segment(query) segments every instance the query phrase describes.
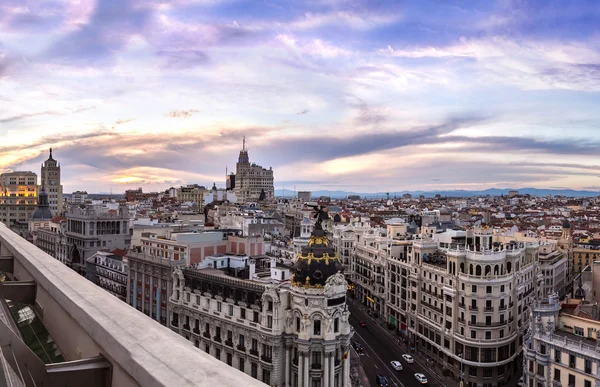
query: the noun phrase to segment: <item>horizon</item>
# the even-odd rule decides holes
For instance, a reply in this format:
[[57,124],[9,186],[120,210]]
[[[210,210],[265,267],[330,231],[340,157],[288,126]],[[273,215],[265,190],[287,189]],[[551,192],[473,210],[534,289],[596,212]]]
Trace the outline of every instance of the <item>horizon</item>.
[[465,1],[455,5],[426,1],[311,0],[307,1],[255,2],[247,0],[102,0],[45,0],[25,6],[20,1],[7,0],[0,7],[0,173],[28,169],[40,175],[40,164],[48,158],[48,148],[53,148],[54,157],[61,165],[64,191],[105,192],[139,188],[152,192],[194,183],[224,187],[226,171],[233,171],[245,135],[251,162],[273,169],[276,189],[353,192],[483,190],[517,185],[540,189],[600,191],[600,141],[598,107],[600,86],[600,17],[596,1],[537,3],[505,1]]

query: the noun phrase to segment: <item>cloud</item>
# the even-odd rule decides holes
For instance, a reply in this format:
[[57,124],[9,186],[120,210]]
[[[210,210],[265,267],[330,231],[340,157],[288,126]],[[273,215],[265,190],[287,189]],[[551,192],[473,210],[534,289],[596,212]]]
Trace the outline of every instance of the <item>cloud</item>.
[[0,124],[10,123],[11,122],[23,120],[40,116],[51,115],[62,115],[81,112],[92,109],[94,108],[90,106],[88,107],[82,107],[70,109],[65,109],[64,111],[54,110],[42,111],[40,112],[26,113],[0,118]]
[[198,110],[192,109],[190,110],[184,110],[172,111],[165,114],[165,117],[176,118],[188,118],[190,117],[195,113],[201,112]]
[[309,110],[305,110],[307,109],[301,111],[295,114],[299,115],[305,115],[309,113]]
[[293,30],[308,30],[321,28],[329,26],[342,26],[358,30],[367,30],[381,26],[391,24],[397,21],[400,16],[398,13],[358,12],[343,10],[345,11],[335,11],[324,13],[319,13],[307,12],[301,17],[293,21],[288,24],[289,28]]

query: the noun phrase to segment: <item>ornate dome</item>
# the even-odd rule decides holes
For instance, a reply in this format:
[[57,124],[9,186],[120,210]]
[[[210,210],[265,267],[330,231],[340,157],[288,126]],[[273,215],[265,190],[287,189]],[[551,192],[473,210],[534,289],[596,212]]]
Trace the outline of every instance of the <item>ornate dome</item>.
[[311,235],[308,246],[304,247],[298,255],[294,267],[292,281],[292,286],[312,288],[320,288],[324,286],[328,278],[337,273],[343,271],[343,267],[339,256],[329,244],[327,236],[320,223],[317,223],[314,230]]
[[38,203],[37,207],[32,216],[32,220],[49,220],[53,218],[52,213],[49,207],[48,196],[43,186],[38,198]]

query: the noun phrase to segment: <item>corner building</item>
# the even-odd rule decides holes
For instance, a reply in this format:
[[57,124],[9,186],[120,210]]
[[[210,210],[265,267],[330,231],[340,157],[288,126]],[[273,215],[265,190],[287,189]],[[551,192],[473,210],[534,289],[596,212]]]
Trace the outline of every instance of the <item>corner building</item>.
[[405,262],[400,262],[401,267],[394,270],[396,283],[390,283],[394,293],[398,281],[409,288],[401,290],[402,305],[407,305],[404,315],[400,315],[401,326],[405,329],[410,343],[452,375],[455,380],[463,380],[465,386],[495,387],[515,383],[514,378],[521,374],[523,334],[528,325],[528,309],[541,284],[538,263],[538,244],[508,243],[493,242],[492,229],[477,228],[471,231],[460,231],[454,230],[436,241],[424,239],[414,241]]
[[244,138],[243,147],[239,154],[238,161],[236,164],[236,172],[235,177],[229,177],[230,180],[234,182],[230,188],[233,189],[239,203],[245,203],[259,200],[262,191],[264,190],[266,200],[274,199],[274,180],[272,168],[267,169],[254,163],[250,163],[248,151],[245,146],[245,140]]
[[354,332],[348,322],[349,313],[346,303],[347,283],[341,270],[340,259],[329,245],[327,237],[319,224],[313,232],[309,243],[298,255],[293,268],[270,267],[271,277],[262,282],[254,280],[255,264],[253,258],[232,270],[232,262],[222,266],[218,264],[206,269],[176,269],[173,273],[173,292],[169,301],[171,313],[169,324],[172,329],[193,342],[195,346],[270,386],[301,387],[350,387],[350,340]]

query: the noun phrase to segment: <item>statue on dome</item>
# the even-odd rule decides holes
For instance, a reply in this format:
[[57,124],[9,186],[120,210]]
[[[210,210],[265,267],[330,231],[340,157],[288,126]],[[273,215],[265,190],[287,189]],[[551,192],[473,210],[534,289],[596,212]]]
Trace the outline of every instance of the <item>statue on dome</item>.
[[315,230],[322,230],[322,224],[323,220],[325,220],[329,219],[329,218],[326,207],[321,205],[322,206],[316,205],[311,205],[316,214],[312,217],[317,219],[315,225]]

